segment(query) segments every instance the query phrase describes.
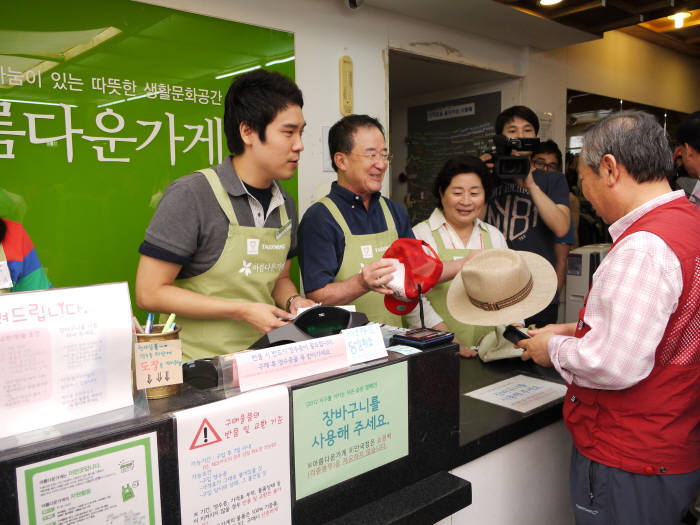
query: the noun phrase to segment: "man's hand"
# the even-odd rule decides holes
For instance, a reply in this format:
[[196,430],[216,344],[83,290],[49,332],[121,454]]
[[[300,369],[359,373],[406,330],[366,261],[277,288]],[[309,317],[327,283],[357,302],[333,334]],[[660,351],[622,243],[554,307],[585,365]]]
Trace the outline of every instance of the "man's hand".
[[309,308],[317,304],[317,303],[309,299],[299,296],[297,296],[291,301],[290,306],[291,314],[296,315],[299,308]]
[[275,328],[283,326],[292,318],[292,314],[272,305],[261,303],[246,303],[241,307],[242,311],[240,316],[241,320],[250,324],[256,329],[264,334]]
[[380,259],[363,267],[360,274],[363,285],[368,291],[370,290],[387,295],[393,294],[393,291],[385,286],[391,279],[394,272],[394,267],[392,262],[386,259]]
[[[536,363],[542,366],[551,367],[552,365],[548,352],[548,342],[556,333],[549,331],[543,331],[528,339],[521,339],[515,346],[525,349],[520,359],[525,360],[531,359]],[[530,334],[536,331],[529,331]]]

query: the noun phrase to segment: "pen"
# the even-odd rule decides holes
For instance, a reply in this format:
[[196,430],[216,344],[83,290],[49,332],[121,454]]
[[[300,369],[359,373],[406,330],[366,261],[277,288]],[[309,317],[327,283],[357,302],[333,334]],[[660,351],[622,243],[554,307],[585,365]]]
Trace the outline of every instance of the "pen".
[[145,333],[148,334],[152,333],[153,322],[154,318],[154,314],[149,312],[147,315],[147,319],[145,329]]
[[144,329],[143,328],[140,324],[135,316],[132,316],[134,329],[135,329],[136,333],[144,333]]
[[176,323],[173,323],[170,329],[171,330],[167,330],[170,332],[175,331],[178,327]]
[[170,329],[174,322],[175,318],[175,313],[171,313],[168,318],[163,328],[162,332],[164,333],[170,331]]

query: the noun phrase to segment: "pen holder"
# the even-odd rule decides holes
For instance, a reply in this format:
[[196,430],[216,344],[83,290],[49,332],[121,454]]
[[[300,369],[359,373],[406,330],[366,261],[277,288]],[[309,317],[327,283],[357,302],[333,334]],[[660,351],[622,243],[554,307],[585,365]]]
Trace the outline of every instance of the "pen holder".
[[[174,330],[164,333],[162,332],[164,324],[154,324],[151,333],[136,333],[137,342],[151,342],[173,340],[179,339],[180,327],[178,327]],[[146,395],[147,399],[159,399],[171,396],[178,393],[180,389],[180,384],[168,385],[150,388],[146,388]]]

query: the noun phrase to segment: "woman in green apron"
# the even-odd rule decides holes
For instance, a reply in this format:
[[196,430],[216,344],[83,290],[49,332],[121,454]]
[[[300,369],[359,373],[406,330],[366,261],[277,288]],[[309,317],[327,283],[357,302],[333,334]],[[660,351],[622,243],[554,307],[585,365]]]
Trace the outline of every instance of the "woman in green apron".
[[[474,250],[497,248],[507,248],[506,240],[499,230],[481,220],[487,194],[489,175],[486,165],[478,158],[466,155],[462,155],[451,158],[447,161],[435,179],[433,191],[438,201],[438,206],[427,220],[414,226],[413,231],[416,237],[430,244],[444,262],[465,257]],[[494,328],[468,325],[455,320],[449,313],[446,306],[446,297],[450,282],[444,282],[439,284],[427,294],[432,306],[455,335],[460,345],[460,354],[465,357],[472,357],[478,354],[470,347],[478,344],[479,340]],[[414,311],[407,315],[409,322],[417,315]]]

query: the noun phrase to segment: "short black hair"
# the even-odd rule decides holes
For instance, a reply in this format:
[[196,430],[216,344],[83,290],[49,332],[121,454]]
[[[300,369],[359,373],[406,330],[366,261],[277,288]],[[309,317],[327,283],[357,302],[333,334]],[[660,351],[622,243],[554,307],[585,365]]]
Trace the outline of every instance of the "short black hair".
[[351,114],[342,118],[338,121],[330,128],[328,138],[329,149],[333,167],[336,172],[339,170],[335,163],[334,158],[335,153],[339,152],[349,154],[354,146],[354,142],[353,135],[357,129],[364,127],[375,127],[384,135],[384,130],[381,124],[376,118],[366,115]]
[[7,226],[4,220],[0,217],[0,241],[1,243],[4,239],[6,234],[7,228]]
[[531,159],[538,154],[553,154],[556,156],[559,167],[559,171],[562,171],[562,153],[558,146],[552,139],[545,141],[540,143],[532,153]]
[[518,105],[510,107],[500,113],[496,119],[495,130],[497,134],[502,134],[506,125],[515,118],[518,117],[530,123],[535,129],[535,133],[539,134],[539,120],[534,111],[525,106]]
[[458,155],[447,160],[436,177],[433,184],[433,194],[437,200],[437,204],[438,208],[442,209],[441,197],[455,176],[461,174],[473,173],[477,175],[481,181],[485,191],[485,195],[488,195],[490,188],[490,178],[487,166],[477,157],[469,155]]
[[679,125],[676,132],[676,138],[679,144],[689,144],[695,151],[700,152],[700,111],[696,111],[684,119]]
[[269,123],[282,111],[291,105],[303,106],[303,99],[302,92],[294,82],[280,73],[260,69],[239,76],[231,85],[225,98],[224,129],[229,150],[233,155],[240,154],[244,151],[244,145],[240,133],[240,124],[245,123],[258,134],[261,141],[265,142],[265,130]]

